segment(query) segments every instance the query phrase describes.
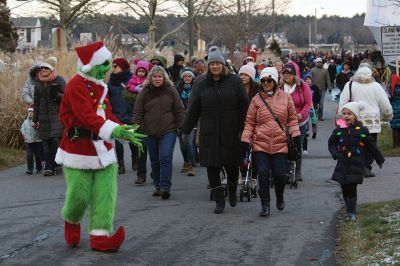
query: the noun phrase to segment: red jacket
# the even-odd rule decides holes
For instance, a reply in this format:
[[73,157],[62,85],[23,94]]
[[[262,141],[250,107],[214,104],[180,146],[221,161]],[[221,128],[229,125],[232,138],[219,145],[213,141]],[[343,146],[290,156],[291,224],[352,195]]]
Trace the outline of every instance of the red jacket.
[[[241,141],[248,143],[250,139],[252,139],[253,145],[253,152],[264,152],[269,154],[284,153],[288,153],[286,134],[279,126],[268,109],[258,95],[257,95],[252,98],[247,114],[244,130],[242,134]],[[261,92],[262,96],[269,105],[277,117],[284,128],[290,127],[291,136],[295,137],[300,135],[296,113],[292,98],[289,94],[281,90],[277,89],[273,96],[267,96],[265,93]]]
[[[116,127],[122,123],[113,115],[109,100],[107,96],[108,90],[107,85],[103,82],[78,74],[73,77],[67,84],[60,108],[60,119],[65,129],[60,145],[56,155],[56,162],[68,167],[80,169],[102,169],[109,165],[117,162],[110,138],[113,131]],[[99,136],[102,140],[95,141],[87,138],[78,138],[72,141],[68,135],[68,132],[73,126],[90,131]]]

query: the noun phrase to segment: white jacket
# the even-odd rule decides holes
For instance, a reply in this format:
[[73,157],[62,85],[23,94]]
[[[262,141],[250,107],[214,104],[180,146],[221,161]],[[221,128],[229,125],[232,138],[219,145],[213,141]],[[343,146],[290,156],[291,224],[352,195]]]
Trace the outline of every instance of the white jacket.
[[386,121],[390,121],[393,117],[393,110],[388,98],[384,90],[380,84],[376,82],[372,76],[356,75],[351,78],[351,81],[347,82],[341,94],[340,93],[339,110],[341,111],[344,104],[348,103],[350,101],[349,84],[352,82],[351,92],[352,91],[351,100],[355,102],[361,103],[364,105],[364,109],[360,111],[360,115],[357,119],[363,123],[368,129],[370,133],[381,133],[381,120]]

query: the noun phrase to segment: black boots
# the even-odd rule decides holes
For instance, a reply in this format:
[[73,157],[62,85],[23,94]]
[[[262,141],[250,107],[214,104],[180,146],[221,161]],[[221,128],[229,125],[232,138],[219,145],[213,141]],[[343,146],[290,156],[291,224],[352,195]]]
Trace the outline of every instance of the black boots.
[[349,198],[345,199],[346,208],[347,212],[346,220],[348,220],[352,221],[356,220],[356,213],[357,197],[352,197],[354,198]]
[[228,183],[228,188],[229,202],[230,206],[235,207],[237,203],[237,197],[236,193],[237,189],[237,184],[236,182],[234,183]]
[[261,200],[261,210],[259,214],[260,217],[264,217],[269,216],[270,212],[270,192],[268,187],[268,190],[265,192],[258,192]]
[[124,160],[118,160],[118,174],[120,174],[120,175],[125,173],[125,169]]
[[223,211],[225,207],[225,200],[224,187],[222,186],[218,186],[220,187],[212,188],[213,197],[216,203],[216,208],[215,206],[214,213],[217,214],[221,214]]
[[285,205],[285,204],[283,196],[284,190],[284,186],[280,185],[276,185],[275,188],[276,200],[277,198],[276,206],[278,210],[282,211],[284,209]]

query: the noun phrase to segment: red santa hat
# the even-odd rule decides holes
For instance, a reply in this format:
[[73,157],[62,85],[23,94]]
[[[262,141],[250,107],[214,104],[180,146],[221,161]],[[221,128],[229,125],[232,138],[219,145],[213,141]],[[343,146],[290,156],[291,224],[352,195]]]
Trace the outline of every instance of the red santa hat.
[[97,42],[95,43],[80,47],[78,47],[75,49],[77,53],[78,57],[78,68],[80,68],[84,73],[88,72],[94,67],[103,63],[108,60],[111,61],[112,57],[112,55],[110,51],[106,48],[102,42]]

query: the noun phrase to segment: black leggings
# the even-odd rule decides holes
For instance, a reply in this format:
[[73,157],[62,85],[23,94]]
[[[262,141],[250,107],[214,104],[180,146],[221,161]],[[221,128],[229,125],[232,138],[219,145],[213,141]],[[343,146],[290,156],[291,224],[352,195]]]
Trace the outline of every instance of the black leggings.
[[352,198],[357,197],[357,184],[344,184],[346,185],[341,185],[343,196],[344,200]]
[[[221,186],[221,184],[220,173],[222,169],[219,167],[207,167],[207,172],[209,183],[211,188],[213,188]],[[228,183],[237,183],[238,179],[239,171],[239,167],[237,166],[224,166],[225,172],[226,170],[227,179]]]

